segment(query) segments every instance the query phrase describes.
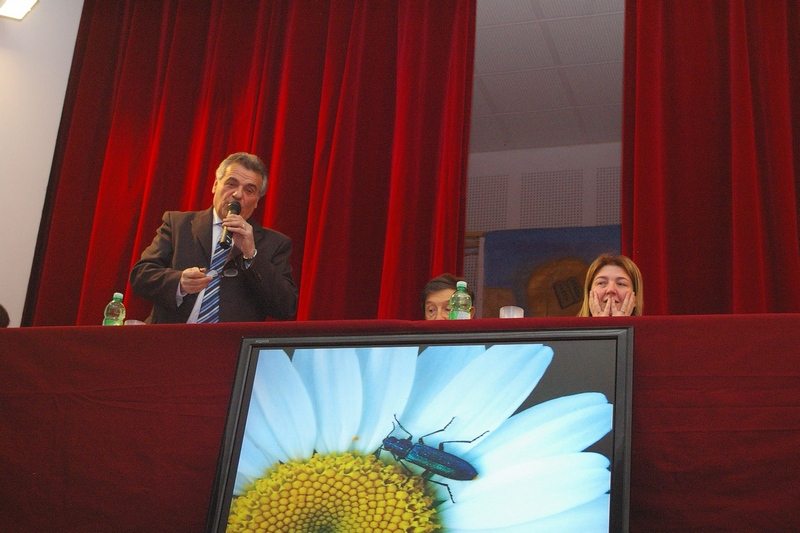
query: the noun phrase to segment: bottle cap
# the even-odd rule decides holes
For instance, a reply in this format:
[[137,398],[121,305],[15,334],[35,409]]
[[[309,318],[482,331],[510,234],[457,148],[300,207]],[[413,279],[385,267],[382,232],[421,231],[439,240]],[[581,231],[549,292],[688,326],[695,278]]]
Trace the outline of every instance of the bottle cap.
[[457,288],[462,288],[466,289],[467,285],[467,282],[462,280],[463,281],[457,281],[457,285],[456,283]]
[[118,292],[115,292],[113,295],[113,299],[123,300],[123,294]]

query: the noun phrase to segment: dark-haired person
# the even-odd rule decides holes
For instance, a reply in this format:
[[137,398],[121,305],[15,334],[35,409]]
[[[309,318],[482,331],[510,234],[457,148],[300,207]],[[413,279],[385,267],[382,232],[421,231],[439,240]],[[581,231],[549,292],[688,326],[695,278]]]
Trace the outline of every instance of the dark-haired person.
[[[262,321],[269,316],[276,319],[290,319],[296,315],[298,294],[289,260],[292,249],[291,239],[281,233],[263,227],[250,217],[267,189],[268,174],[264,164],[256,155],[240,152],[228,156],[218,167],[212,188],[214,205],[204,211],[192,212],[167,211],[153,241],[143,252],[140,259],[132,268],[130,279],[134,293],[155,303],[148,322],[161,323]],[[219,251],[221,264],[215,271],[220,277],[209,289],[209,294],[218,294],[219,305],[213,310],[201,309],[207,288],[212,282],[211,263],[224,227],[232,237],[232,246]],[[240,205],[240,214],[229,213],[229,205],[236,200]]]
[[10,322],[10,318],[6,309],[1,305],[0,306],[0,328],[5,328],[9,326]]
[[[421,295],[421,304],[425,320],[444,320],[448,319],[450,310],[449,303],[450,298],[457,288],[457,281],[465,281],[464,278],[457,277],[449,273],[445,273],[430,280],[423,289]],[[468,287],[468,291],[474,303],[474,295]],[[470,318],[474,318],[474,304],[470,314]]]
[[584,300],[579,316],[584,317],[595,316],[639,316],[643,314],[643,283],[640,271],[633,261],[626,256],[618,255],[602,254],[589,266],[584,285]]

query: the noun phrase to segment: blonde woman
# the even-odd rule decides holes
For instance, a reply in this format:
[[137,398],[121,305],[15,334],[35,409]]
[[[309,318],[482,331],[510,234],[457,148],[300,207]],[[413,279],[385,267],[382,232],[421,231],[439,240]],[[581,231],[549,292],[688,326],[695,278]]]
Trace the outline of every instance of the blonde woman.
[[590,266],[587,273],[584,286],[584,300],[579,316],[585,317],[594,316],[639,316],[643,314],[643,283],[641,273],[633,261],[627,257],[622,255],[615,256],[608,254],[602,254]]

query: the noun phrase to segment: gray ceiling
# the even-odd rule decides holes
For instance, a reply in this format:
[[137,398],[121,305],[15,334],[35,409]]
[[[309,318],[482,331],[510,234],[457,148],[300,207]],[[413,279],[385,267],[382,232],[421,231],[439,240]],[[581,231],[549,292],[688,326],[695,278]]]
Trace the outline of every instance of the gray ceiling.
[[621,141],[624,9],[624,0],[477,0],[477,14],[474,83],[470,140],[470,152],[481,152],[601,143]]

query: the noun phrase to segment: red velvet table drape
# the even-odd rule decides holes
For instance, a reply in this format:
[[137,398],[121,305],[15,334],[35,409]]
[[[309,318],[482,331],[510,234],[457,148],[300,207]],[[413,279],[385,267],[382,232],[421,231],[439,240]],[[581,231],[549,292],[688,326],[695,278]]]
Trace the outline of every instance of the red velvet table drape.
[[124,292],[129,318],[145,318],[151,305],[133,295],[126,281],[130,268],[153,237],[164,210],[200,210],[210,205],[214,169],[228,153],[249,150],[261,156],[270,168],[269,191],[253,216],[294,239],[292,263],[300,291],[299,319],[418,317],[418,292],[432,275],[461,269],[466,165],[475,22],[475,0],[375,2],[364,0],[237,0],[144,2],[137,0],[86,0],[84,8],[27,302],[23,325],[97,324],[113,291]]
[[800,314],[759,315],[655,316],[620,318],[487,319],[467,321],[327,321],[107,327],[53,327],[0,329],[0,530],[5,533],[39,531],[84,532],[96,531],[181,533],[202,531],[209,503],[241,337],[276,338],[288,336],[349,336],[403,333],[530,330],[633,326],[634,345],[631,454],[630,526],[632,532],[708,532],[799,531],[800,521],[797,504],[800,493],[800,364]]
[[793,0],[760,1],[756,0],[705,1],[630,0],[626,1],[625,75],[623,143],[623,251],[640,266],[646,283],[648,314],[797,312],[800,308],[800,250],[798,237],[800,186],[800,1]]

